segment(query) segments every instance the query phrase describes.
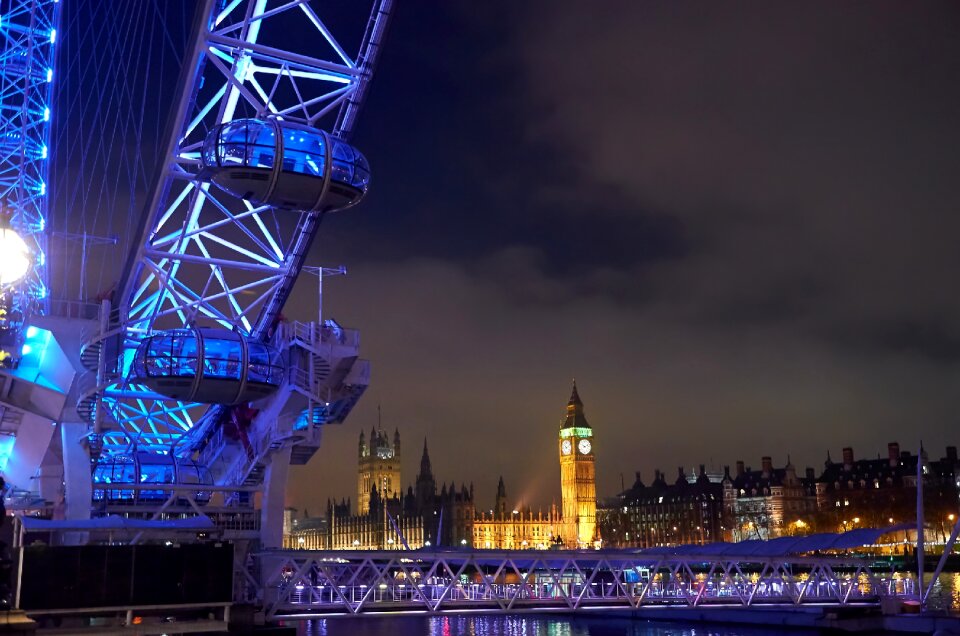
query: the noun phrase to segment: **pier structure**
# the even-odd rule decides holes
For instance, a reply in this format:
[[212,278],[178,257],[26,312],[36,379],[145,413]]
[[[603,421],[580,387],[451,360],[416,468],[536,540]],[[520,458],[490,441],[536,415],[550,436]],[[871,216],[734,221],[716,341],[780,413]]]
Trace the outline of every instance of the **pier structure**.
[[803,606],[807,605],[879,607],[884,600],[916,597],[915,580],[890,572],[874,572],[863,559],[855,557],[817,556],[768,556],[700,554],[662,555],[601,550],[597,551],[419,551],[412,553],[397,551],[281,551],[257,555],[263,578],[262,601],[267,619],[309,618],[329,615],[389,612],[534,611],[570,611],[606,609],[638,609],[649,606],[714,607]]

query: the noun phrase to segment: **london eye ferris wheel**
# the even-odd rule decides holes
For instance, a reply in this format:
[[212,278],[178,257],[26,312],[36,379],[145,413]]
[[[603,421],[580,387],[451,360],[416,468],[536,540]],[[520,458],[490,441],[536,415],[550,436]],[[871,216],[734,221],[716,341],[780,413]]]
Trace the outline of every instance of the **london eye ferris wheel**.
[[[316,0],[203,0],[192,17],[183,6],[180,33],[172,32],[164,13],[171,5],[146,0],[118,5],[70,0],[10,0],[0,15],[3,55],[0,61],[0,270],[0,468],[16,490],[40,502],[62,501],[66,517],[182,505],[248,505],[250,491],[262,491],[268,542],[276,542],[287,465],[306,462],[318,448],[321,426],[344,421],[369,382],[369,363],[359,358],[359,334],[334,322],[287,322],[281,315],[325,215],[358,204],[370,185],[370,166],[351,139],[387,29],[393,2],[376,0],[357,19]],[[151,92],[170,108],[148,108]],[[90,262],[103,262],[95,281],[88,271]],[[168,119],[165,136],[154,133],[161,119]],[[78,112],[83,120],[62,125]]]

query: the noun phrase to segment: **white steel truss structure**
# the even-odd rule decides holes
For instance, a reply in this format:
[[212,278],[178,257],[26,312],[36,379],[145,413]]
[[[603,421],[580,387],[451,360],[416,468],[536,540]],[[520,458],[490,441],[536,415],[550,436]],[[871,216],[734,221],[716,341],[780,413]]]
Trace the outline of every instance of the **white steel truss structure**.
[[[329,130],[334,137],[349,137],[370,78],[390,12],[391,0],[375,0],[366,28],[357,33],[336,33],[319,11],[318,2],[306,0],[206,0],[194,44],[184,63],[184,76],[162,171],[146,207],[140,240],[122,274],[114,309],[101,334],[89,344],[83,357],[96,381],[86,380],[77,409],[94,427],[91,439],[106,450],[125,448],[135,441],[138,448],[183,454],[199,447],[226,409],[170,400],[126,379],[133,351],[142,338],[159,330],[198,325],[223,327],[262,341],[270,340],[323,216],[253,204],[211,186],[201,173],[200,149],[209,131],[236,118],[272,118]],[[348,54],[343,38],[351,39],[357,55]]]
[[260,553],[247,579],[250,599],[262,603],[267,617],[277,619],[371,612],[407,612],[552,610],[573,611],[603,607],[635,609],[645,606],[668,605],[683,607],[785,605],[878,605],[884,597],[916,598],[914,579],[889,573],[874,573],[863,559],[827,556],[741,557],[645,555],[634,551],[315,551],[289,550]]
[[37,308],[45,312],[48,302],[48,286],[46,262],[47,244],[46,224],[48,200],[48,184],[51,105],[54,77],[57,30],[60,11],[59,0],[4,0],[0,5],[0,213],[9,219],[9,224],[25,241],[32,254],[32,266],[24,280],[18,284],[18,309],[27,315]]

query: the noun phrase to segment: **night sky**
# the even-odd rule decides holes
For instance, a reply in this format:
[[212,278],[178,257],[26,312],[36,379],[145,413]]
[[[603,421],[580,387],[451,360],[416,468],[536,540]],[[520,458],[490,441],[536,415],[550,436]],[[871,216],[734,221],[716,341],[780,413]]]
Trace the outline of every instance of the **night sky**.
[[[598,496],[612,495],[639,470],[648,484],[656,467],[676,476],[677,466],[759,465],[761,456],[822,468],[827,453],[852,445],[858,457],[885,453],[889,440],[914,450],[922,440],[936,458],[955,443],[960,373],[960,304],[955,283],[960,267],[958,200],[960,161],[960,5],[944,2],[653,2],[645,0],[485,2],[400,0],[355,141],[370,161],[375,177],[366,202],[325,221],[310,264],[346,265],[350,274],[325,281],[325,315],[362,331],[362,354],[373,361],[372,384],[346,425],[325,429],[324,445],[307,467],[293,470],[288,503],[319,514],[328,497],[355,497],[357,435],[376,423],[379,403],[385,429],[400,428],[404,444],[404,483],[413,483],[425,434],[438,480],[474,483],[479,507],[492,506],[498,476],[503,474],[511,504],[536,506],[560,499],[556,434],[574,376],[596,437]],[[307,320],[316,312],[315,279],[304,276],[286,315]]]
[[648,484],[656,467],[674,476],[679,465],[759,464],[762,455],[820,469],[827,453],[851,445],[858,456],[875,456],[891,440],[913,449],[922,441],[938,457],[956,437],[960,359],[960,308],[954,283],[960,270],[958,205],[960,154],[960,8],[951,3],[794,3],[634,2],[400,3],[356,141],[370,158],[376,180],[365,204],[327,221],[314,261],[347,265],[351,274],[325,286],[325,311],[362,332],[362,353],[373,361],[373,384],[346,426],[326,429],[325,446],[289,487],[290,504],[316,507],[328,496],[355,496],[357,434],[374,424],[381,404],[384,428],[400,427],[404,442],[404,480],[413,481],[426,434],[438,479],[475,482],[479,506],[492,505],[499,473],[514,503],[547,504],[560,497],[556,433],[575,376],[597,439],[598,495],[611,495],[639,469]]

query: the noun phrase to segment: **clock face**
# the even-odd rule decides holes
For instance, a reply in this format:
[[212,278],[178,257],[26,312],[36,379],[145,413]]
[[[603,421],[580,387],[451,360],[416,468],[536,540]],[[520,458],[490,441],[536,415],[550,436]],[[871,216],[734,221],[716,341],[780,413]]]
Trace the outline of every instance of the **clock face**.
[[578,448],[581,454],[588,454],[591,450],[591,442],[587,439],[581,439],[578,444]]
[[569,455],[572,451],[572,442],[568,439],[562,440],[561,450],[564,455]]

